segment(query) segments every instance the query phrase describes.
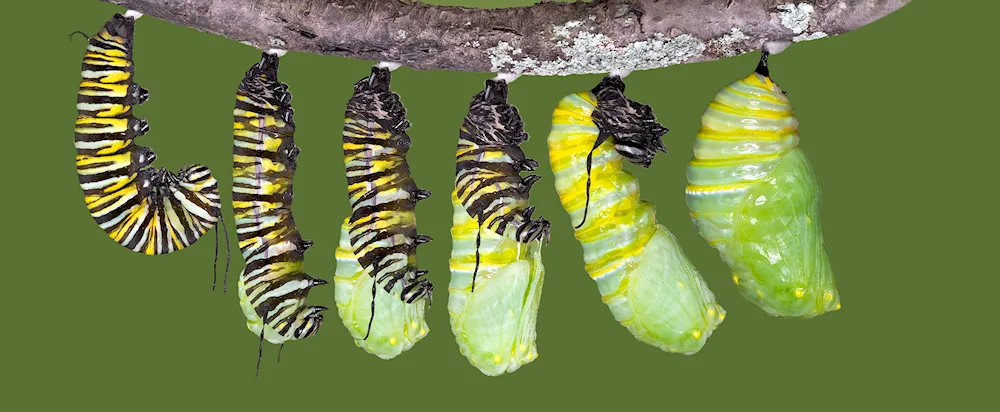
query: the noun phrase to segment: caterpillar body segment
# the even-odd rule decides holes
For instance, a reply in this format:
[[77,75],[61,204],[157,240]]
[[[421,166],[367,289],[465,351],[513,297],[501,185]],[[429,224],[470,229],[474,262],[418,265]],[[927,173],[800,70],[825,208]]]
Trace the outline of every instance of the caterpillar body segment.
[[829,259],[824,248],[819,215],[820,190],[814,170],[798,143],[797,121],[786,95],[770,78],[765,52],[756,71],[719,91],[704,114],[694,147],[694,158],[689,165],[686,198],[695,225],[733,271],[733,280],[747,299],[774,316],[810,318],[840,308],[840,300]]
[[412,141],[405,131],[410,125],[406,118],[406,113],[398,95],[390,91],[391,67],[379,65],[372,68],[371,74],[356,83],[353,95],[347,106],[343,139],[344,157],[352,215],[345,220],[340,246],[337,251],[336,294],[339,315],[358,346],[382,359],[391,359],[410,348],[428,333],[429,328],[424,320],[424,314],[432,299],[433,286],[424,276],[428,272],[417,268],[417,246],[430,241],[430,237],[417,234],[415,210],[416,203],[430,196],[430,192],[418,188],[411,177],[405,157]]
[[89,37],[87,49],[82,60],[82,76],[76,106],[78,114],[75,124],[76,169],[87,207],[94,220],[114,241],[133,251],[149,255],[167,254],[190,246],[216,225],[221,215],[217,182],[207,167],[200,165],[186,166],[177,173],[151,167],[157,155],[150,149],[133,143],[135,139],[146,134],[149,129],[148,121],[133,116],[132,109],[148,100],[149,92],[134,82],[135,67],[132,59],[135,13],[116,14],[94,35]]
[[561,100],[554,111],[552,130],[548,137],[549,158],[555,175],[555,185],[562,204],[575,228],[574,236],[582,243],[586,270],[596,282],[603,301],[609,306],[613,316],[639,340],[666,351],[690,354],[698,352],[725,317],[725,312],[682,250],[673,234],[656,221],[654,205],[640,198],[638,180],[623,168],[625,161],[648,167],[657,151],[665,151],[660,138],[667,130],[657,123],[651,109],[624,96],[624,84],[619,76],[606,76],[594,90],[571,94]]
[[540,217],[532,219],[533,207],[528,205],[529,190],[539,176],[521,176],[519,172],[535,170],[537,162],[526,157],[518,145],[528,139],[516,107],[507,104],[507,82],[502,79],[487,80],[485,89],[474,97],[461,129],[456,158],[456,187],[452,194],[453,216],[448,312],[452,329],[461,353],[484,374],[494,376],[514,371],[538,357],[536,343],[536,321],[540,303],[544,272],[541,257],[542,243],[549,240],[549,222]]
[[247,328],[261,339],[276,345],[316,335],[322,325],[324,306],[307,306],[306,299],[311,288],[328,283],[310,276],[304,271],[304,253],[314,243],[301,237],[292,215],[292,183],[299,153],[293,137],[295,128],[290,102],[292,97],[287,85],[278,81],[279,56],[264,51],[260,61],[249,69],[237,91],[234,113],[233,186],[232,200],[240,248],[246,265],[239,277],[238,290],[241,307],[247,319]]

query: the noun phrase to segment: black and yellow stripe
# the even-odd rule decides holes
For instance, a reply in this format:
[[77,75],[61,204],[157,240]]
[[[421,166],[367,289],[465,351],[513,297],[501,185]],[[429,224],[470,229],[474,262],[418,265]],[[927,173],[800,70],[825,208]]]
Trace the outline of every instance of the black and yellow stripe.
[[416,234],[415,203],[430,196],[430,192],[418,188],[411,177],[406,157],[411,141],[405,130],[410,127],[405,110],[397,94],[390,91],[390,69],[376,66],[372,68],[372,74],[356,83],[353,95],[346,108],[343,144],[348,190],[353,212],[346,223],[351,246],[361,268],[376,280],[372,284],[371,316],[364,340],[368,338],[374,317],[376,285],[382,282],[385,292],[390,293],[397,282],[401,282],[400,299],[408,304],[424,297],[432,299],[433,285],[423,277],[428,271],[417,269],[416,247],[431,240],[429,236]]
[[149,92],[133,81],[132,44],[135,18],[116,14],[90,39],[82,64],[82,76],[77,103],[78,116],[75,129],[76,163],[79,179],[89,211],[98,224],[112,239],[131,250],[149,255],[165,254],[190,246],[218,222],[220,214],[217,182],[206,167],[199,165],[186,166],[178,174],[150,167],[157,156],[151,149],[134,144],[134,139],[145,134],[149,129],[148,121],[132,116],[132,108],[148,100]]
[[292,215],[292,182],[299,150],[293,138],[295,128],[288,85],[277,81],[279,56],[264,51],[261,61],[249,70],[238,88],[234,112],[233,183],[232,199],[240,248],[246,264],[238,283],[240,301],[249,329],[262,340],[278,344],[315,335],[322,324],[325,307],[306,305],[306,298],[311,288],[328,282],[310,277],[303,271],[304,253],[313,243],[300,237]]

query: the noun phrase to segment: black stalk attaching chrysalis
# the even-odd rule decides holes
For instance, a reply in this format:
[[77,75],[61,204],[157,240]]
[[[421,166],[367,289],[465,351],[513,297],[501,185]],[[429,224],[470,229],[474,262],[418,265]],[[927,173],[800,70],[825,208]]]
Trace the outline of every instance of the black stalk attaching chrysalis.
[[766,50],[762,50],[760,59],[758,64],[755,70],[755,72],[765,77],[769,77],[768,58],[769,54]]
[[581,228],[586,221],[589,209],[592,159],[593,152],[610,137],[616,151],[634,164],[648,168],[658,151],[667,152],[661,138],[669,130],[659,124],[650,106],[626,98],[624,94],[625,85],[620,76],[608,75],[591,91],[595,96],[598,104],[591,117],[600,131],[597,139],[586,160],[587,179],[586,186],[586,201],[583,219],[575,228]]

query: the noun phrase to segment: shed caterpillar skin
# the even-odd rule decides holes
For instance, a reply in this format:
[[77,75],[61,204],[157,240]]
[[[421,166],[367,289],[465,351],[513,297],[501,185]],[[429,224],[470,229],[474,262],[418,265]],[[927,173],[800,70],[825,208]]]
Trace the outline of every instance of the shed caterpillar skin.
[[528,139],[516,107],[507,104],[507,81],[487,79],[485,90],[474,97],[460,132],[457,154],[456,189],[451,195],[454,208],[452,229],[453,245],[450,262],[449,311],[451,326],[461,353],[484,374],[494,376],[514,371],[537,358],[535,326],[541,295],[544,272],[541,257],[542,242],[549,239],[549,222],[542,218],[532,219],[533,207],[528,206],[529,189],[540,178],[536,175],[520,176],[520,172],[535,170],[537,162],[526,158],[518,145]]
[[571,94],[561,100],[554,111],[552,130],[548,137],[549,154],[561,203],[576,226],[575,236],[583,246],[587,272],[596,281],[603,300],[610,308],[613,316],[639,340],[666,351],[690,354],[698,352],[725,316],[725,312],[682,250],[671,232],[656,222],[654,205],[640,199],[637,179],[623,168],[624,159],[647,168],[657,151],[665,151],[660,138],[667,130],[657,123],[650,107],[627,99],[623,94],[625,86],[619,76],[607,76],[591,91]]
[[824,248],[819,217],[820,191],[814,170],[803,151],[798,146],[797,120],[785,94],[769,77],[765,52],[756,71],[720,90],[705,112],[694,146],[694,159],[689,163],[686,195],[692,218],[702,236],[720,252],[722,258],[733,271],[733,280],[746,298],[772,315],[786,317],[813,317],[841,307],[830,263]]
[[156,155],[150,148],[134,144],[134,139],[146,134],[149,129],[148,121],[132,116],[132,108],[146,102],[150,93],[133,81],[134,69],[132,50],[135,16],[115,14],[89,41],[82,63],[82,79],[78,94],[75,134],[76,164],[79,180],[89,212],[101,228],[116,242],[130,250],[148,255],[167,254],[190,246],[219,222],[220,208],[217,182],[207,167],[200,165],[185,166],[176,174],[164,169],[151,168]]
[[301,238],[292,215],[292,183],[299,153],[293,137],[295,128],[290,101],[292,97],[287,85],[278,81],[279,56],[264,51],[260,62],[250,68],[238,88],[234,112],[233,181],[232,199],[240,248],[246,263],[238,282],[240,305],[247,319],[247,328],[261,340],[283,345],[286,341],[309,338],[318,332],[324,319],[322,313],[327,307],[306,305],[306,299],[311,288],[328,283],[324,280],[312,278],[304,272],[304,253],[314,243]]
[[[417,188],[410,175],[405,156],[411,142],[405,131],[410,125],[398,95],[390,91],[390,68],[375,66],[369,76],[356,83],[353,95],[347,106],[343,142],[349,196],[353,211],[343,224],[335,277],[336,297],[339,314],[358,346],[382,359],[391,359],[410,348],[429,332],[423,314],[432,299],[433,285],[422,277],[428,272],[417,268],[416,247],[431,240],[428,236],[418,235],[416,229],[415,204],[430,196],[431,192]],[[379,283],[386,293],[377,293]]]

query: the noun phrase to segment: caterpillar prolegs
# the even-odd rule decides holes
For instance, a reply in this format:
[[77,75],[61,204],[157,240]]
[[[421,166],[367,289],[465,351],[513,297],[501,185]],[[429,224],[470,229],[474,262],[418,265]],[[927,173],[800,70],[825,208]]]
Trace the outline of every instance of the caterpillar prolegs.
[[153,169],[152,164],[157,157],[151,149],[134,143],[135,138],[145,135],[149,129],[148,121],[133,116],[132,109],[148,100],[149,92],[134,82],[134,65],[132,59],[132,48],[135,20],[142,15],[131,11],[124,15],[116,14],[94,35],[89,37],[87,49],[82,62],[82,76],[76,105],[78,113],[75,130],[76,164],[79,180],[89,212],[98,224],[114,241],[131,250],[149,255],[167,254],[190,246],[220,221],[220,207],[217,182],[207,167],[200,165],[185,166],[176,174],[164,169]]
[[[340,245],[336,252],[337,268],[335,276],[336,298],[339,314],[358,346],[382,359],[391,359],[410,348],[429,332],[424,313],[432,298],[433,285],[423,277],[428,271],[417,269],[416,247],[431,240],[428,236],[416,234],[415,203],[430,196],[430,192],[418,188],[411,177],[405,157],[412,141],[405,131],[410,125],[398,95],[390,91],[391,73],[387,63],[372,68],[371,74],[356,83],[353,95],[347,106],[343,142],[349,196],[353,212],[343,223]],[[379,283],[386,293],[378,293]]]
[[667,351],[691,354],[700,350],[710,335],[725,317],[725,312],[682,250],[673,234],[656,222],[654,205],[640,199],[637,179],[623,168],[624,160],[646,167],[650,164],[657,151],[666,151],[660,139],[668,130],[659,125],[650,107],[625,98],[625,86],[620,76],[610,75],[591,91],[574,93],[563,98],[554,110],[552,129],[548,137],[549,156],[560,200],[575,226],[575,236],[583,246],[587,272],[596,281],[603,300],[609,307],[614,317],[639,340]]
[[528,139],[517,109],[507,103],[508,84],[503,78],[486,81],[486,89],[475,96],[462,126],[457,150],[456,187],[451,197],[454,208],[452,229],[453,245],[450,262],[449,311],[451,326],[462,354],[484,374],[493,376],[512,371],[537,358],[535,325],[540,302],[544,271],[541,258],[542,240],[548,241],[550,224],[543,218],[531,219],[534,208],[528,205],[529,189],[540,178],[536,175],[520,176],[520,172],[535,170],[538,162],[526,158],[519,145]]
[[278,81],[279,51],[262,52],[261,60],[248,70],[238,89],[234,111],[233,182],[232,200],[240,248],[246,265],[239,278],[240,305],[247,319],[247,328],[260,339],[257,366],[258,372],[263,341],[283,345],[286,341],[302,339],[315,335],[323,322],[324,306],[307,306],[306,299],[310,289],[328,282],[313,278],[304,272],[304,253],[313,243],[300,237],[292,215],[292,183],[299,152],[293,138],[295,128],[290,94],[287,85]]
[[733,271],[733,280],[746,298],[773,316],[812,317],[841,307],[829,259],[824,248],[819,216],[820,191],[814,169],[798,145],[797,120],[785,94],[770,78],[765,51],[755,72],[719,91],[704,114],[694,147],[694,158],[688,166],[686,195],[692,218],[702,236],[715,248]]

